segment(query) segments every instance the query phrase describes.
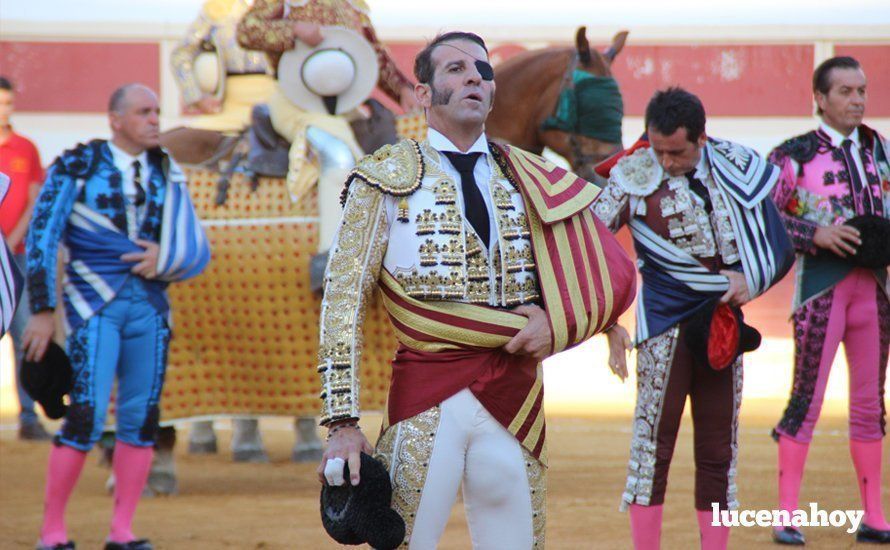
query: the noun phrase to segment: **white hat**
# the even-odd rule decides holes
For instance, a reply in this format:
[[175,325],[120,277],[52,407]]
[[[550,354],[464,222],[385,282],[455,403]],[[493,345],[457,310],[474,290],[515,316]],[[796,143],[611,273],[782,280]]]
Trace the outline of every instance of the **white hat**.
[[336,115],[345,113],[357,107],[370,96],[376,86],[379,76],[379,67],[376,54],[370,43],[356,32],[338,27],[323,27],[321,31],[324,39],[316,48],[310,48],[299,41],[296,48],[283,53],[278,66],[278,83],[285,96],[297,106],[307,111]]

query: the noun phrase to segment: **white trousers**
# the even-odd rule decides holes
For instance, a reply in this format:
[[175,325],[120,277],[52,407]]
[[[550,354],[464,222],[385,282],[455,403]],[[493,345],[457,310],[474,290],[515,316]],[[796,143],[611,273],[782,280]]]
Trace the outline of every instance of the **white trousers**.
[[516,438],[491,416],[467,388],[441,403],[441,415],[427,474],[409,545],[410,550],[426,550],[435,548],[446,527],[459,488],[462,488],[466,514],[473,547],[482,550],[520,550],[532,548],[534,540],[531,497],[524,453]]

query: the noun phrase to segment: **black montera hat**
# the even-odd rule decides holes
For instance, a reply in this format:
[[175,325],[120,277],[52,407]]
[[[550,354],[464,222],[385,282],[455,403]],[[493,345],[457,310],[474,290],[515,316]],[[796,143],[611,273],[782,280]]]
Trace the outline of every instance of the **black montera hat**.
[[741,309],[714,301],[699,309],[689,320],[685,329],[685,341],[695,358],[704,362],[714,370],[722,370],[729,366],[743,353],[757,349],[761,342],[761,335],[756,329],[744,323]]
[[47,417],[54,419],[62,418],[68,409],[63,400],[64,395],[70,392],[72,385],[72,368],[68,357],[63,349],[55,343],[51,341],[42,359],[38,361],[24,361],[21,370],[21,384],[31,398],[40,403]]
[[361,456],[360,483],[355,486],[350,485],[349,465],[345,465],[344,478],[347,482],[341,486],[323,485],[320,498],[320,507],[322,522],[327,533],[338,543],[349,545],[369,544],[372,548],[383,550],[394,549],[403,543],[406,532],[405,523],[399,514],[391,508],[392,487],[388,471],[381,462],[362,452]]
[[856,216],[844,223],[859,230],[861,243],[856,249],[856,253],[848,257],[849,261],[858,266],[873,269],[881,269],[890,265],[890,220],[873,214]]

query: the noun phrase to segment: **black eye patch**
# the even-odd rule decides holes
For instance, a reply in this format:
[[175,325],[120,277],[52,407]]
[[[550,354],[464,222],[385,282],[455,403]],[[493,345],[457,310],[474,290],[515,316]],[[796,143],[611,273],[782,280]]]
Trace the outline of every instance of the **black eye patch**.
[[494,71],[491,65],[487,62],[479,60],[475,60],[475,66],[480,75],[483,80],[490,81],[494,80]]

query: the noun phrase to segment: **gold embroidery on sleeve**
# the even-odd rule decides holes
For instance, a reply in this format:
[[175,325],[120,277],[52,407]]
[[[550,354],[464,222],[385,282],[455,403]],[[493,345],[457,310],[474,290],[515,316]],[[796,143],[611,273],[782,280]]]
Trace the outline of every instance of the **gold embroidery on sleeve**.
[[376,190],[359,182],[353,186],[346,204],[336,242],[332,248],[325,280],[325,294],[322,304],[318,371],[321,376],[323,404],[321,418],[322,425],[337,419],[359,417],[359,389],[358,372],[362,350],[362,326],[365,310],[376,285],[388,237],[383,195]]

